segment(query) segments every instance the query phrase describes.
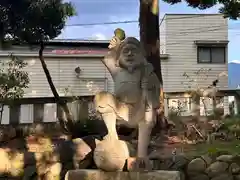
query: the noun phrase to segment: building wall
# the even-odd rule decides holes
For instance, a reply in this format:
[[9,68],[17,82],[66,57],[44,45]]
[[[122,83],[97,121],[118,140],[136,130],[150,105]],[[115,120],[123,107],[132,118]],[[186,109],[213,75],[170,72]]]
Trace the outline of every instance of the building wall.
[[[104,90],[113,91],[113,82],[111,76],[99,58],[93,58],[71,57],[46,57],[45,60],[55,86],[59,92],[63,96],[69,96],[73,95],[75,96],[94,95],[97,91]],[[22,56],[18,58],[24,59],[24,61],[28,63],[28,66],[23,69],[28,72],[30,80],[29,88],[25,89],[25,97],[49,97],[53,96],[44,72],[41,66],[40,60],[36,57],[26,57]],[[74,70],[79,66],[81,70],[80,76],[79,74],[78,78]],[[9,59],[6,57],[1,57],[1,60]],[[66,87],[68,90],[67,92]]]
[[165,19],[161,19],[163,20],[160,22],[160,53],[162,54],[166,54],[166,23]]
[[[226,58],[226,64],[197,64],[197,47],[194,43],[195,40],[228,40],[228,21],[221,16],[223,15],[180,15],[168,14],[170,15],[165,15],[164,20],[165,22],[160,25],[166,29],[161,31],[165,33],[165,44],[166,54],[169,54],[169,60],[162,62],[163,75],[164,85],[164,92],[173,92],[184,91],[189,88],[186,86],[190,83],[186,83],[186,79],[182,76],[185,71],[191,78],[196,80],[198,85],[202,87],[206,87],[210,85],[213,80],[217,78],[220,73],[228,71],[228,61]],[[206,75],[198,76],[194,75],[194,71],[195,72],[202,68],[207,69],[212,69],[207,73],[208,77],[205,79]],[[228,79],[226,76],[220,78],[219,88],[223,88],[223,89],[228,87]],[[227,59],[227,53],[226,56]]]
[[[45,56],[45,61],[49,70],[56,88],[61,96],[82,96],[93,95],[99,91],[106,90],[112,92],[114,87],[113,81],[110,74],[101,61],[100,57],[94,57],[90,58],[88,57],[66,56],[59,57],[50,56]],[[29,64],[24,70],[29,73],[30,82],[29,87],[25,89],[25,97],[53,97],[52,93],[41,65],[40,61],[37,56],[33,55],[33,56],[29,55],[19,55],[18,57],[23,59]],[[20,122],[23,123],[28,123],[33,122],[33,105],[21,105]],[[57,109],[56,104],[45,104],[44,109],[44,121],[47,122],[56,121],[56,113]],[[5,106],[2,122],[2,124],[9,124],[9,108]],[[74,70],[79,66],[82,71],[78,78]],[[8,60],[8,57],[1,56],[1,60]]]

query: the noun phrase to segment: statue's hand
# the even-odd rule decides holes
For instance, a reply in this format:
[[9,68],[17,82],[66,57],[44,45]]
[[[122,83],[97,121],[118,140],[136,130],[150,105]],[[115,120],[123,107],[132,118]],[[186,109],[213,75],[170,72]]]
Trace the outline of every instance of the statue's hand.
[[121,43],[121,41],[118,37],[114,36],[110,41],[110,43],[108,47],[110,49],[111,49],[115,47]]

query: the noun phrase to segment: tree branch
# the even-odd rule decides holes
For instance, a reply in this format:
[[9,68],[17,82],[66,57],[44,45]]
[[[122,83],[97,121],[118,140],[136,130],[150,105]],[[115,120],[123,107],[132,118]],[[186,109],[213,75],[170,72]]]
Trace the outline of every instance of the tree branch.
[[[45,62],[43,55],[44,48],[44,44],[41,40],[40,44],[39,57],[43,69],[50,87],[53,94],[58,105],[62,108],[65,113],[66,117],[66,121],[62,113],[57,113],[60,124],[62,127],[64,131],[71,132],[73,131],[73,118],[71,112],[70,112],[66,102],[61,99],[56,89],[52,79],[49,71]],[[66,127],[65,125],[66,123]]]

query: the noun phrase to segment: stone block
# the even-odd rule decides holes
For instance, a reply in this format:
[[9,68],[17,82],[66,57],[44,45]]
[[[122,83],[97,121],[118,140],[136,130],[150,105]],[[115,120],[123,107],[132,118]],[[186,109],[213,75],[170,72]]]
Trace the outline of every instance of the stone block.
[[77,180],[81,179],[92,180],[185,180],[181,178],[180,172],[176,171],[160,171],[162,170],[157,171],[153,171],[135,172],[120,172],[122,171],[116,172],[106,172],[98,170],[92,170],[83,169],[79,170],[71,170],[67,172],[65,176],[65,180]]

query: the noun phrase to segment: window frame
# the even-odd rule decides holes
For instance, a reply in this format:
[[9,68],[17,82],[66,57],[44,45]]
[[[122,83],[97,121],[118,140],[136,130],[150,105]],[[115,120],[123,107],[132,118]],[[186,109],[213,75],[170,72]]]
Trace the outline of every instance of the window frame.
[[[197,46],[197,63],[200,64],[226,64],[226,48],[227,50],[226,46]],[[213,49],[215,48],[223,48],[224,52],[223,50],[224,54],[224,61],[222,62],[212,62],[212,49]],[[199,54],[199,50],[200,48],[207,49],[211,50],[210,51],[210,61],[208,62],[202,62],[200,59]]]

